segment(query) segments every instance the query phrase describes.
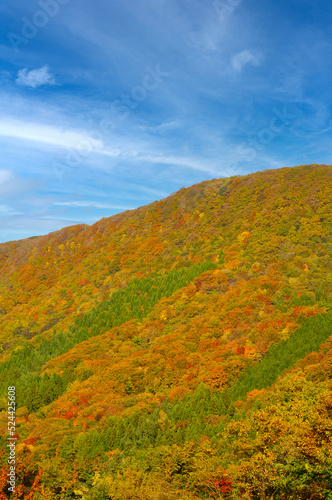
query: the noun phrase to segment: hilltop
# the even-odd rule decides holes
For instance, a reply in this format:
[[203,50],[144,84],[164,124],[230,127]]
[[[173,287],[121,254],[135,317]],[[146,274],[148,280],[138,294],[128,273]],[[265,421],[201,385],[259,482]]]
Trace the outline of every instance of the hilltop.
[[[307,165],[202,182],[149,205],[106,218],[91,226],[74,226],[43,236],[0,245],[0,260],[1,424],[5,434],[8,384],[17,386],[18,474],[21,489],[16,498],[47,499],[137,499],[152,500],[219,498],[325,499],[331,495],[332,339],[331,295],[332,291],[332,166]],[[5,464],[0,491],[5,492]]]

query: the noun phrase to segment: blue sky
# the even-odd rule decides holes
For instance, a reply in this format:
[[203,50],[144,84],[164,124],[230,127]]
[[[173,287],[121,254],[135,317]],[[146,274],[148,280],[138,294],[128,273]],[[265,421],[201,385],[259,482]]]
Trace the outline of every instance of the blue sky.
[[91,224],[102,218],[161,199],[184,186],[189,186],[203,180],[244,174],[261,170],[312,163],[331,164],[332,46],[331,26],[332,7],[330,2],[317,0],[216,0],[120,0],[41,0],[37,1],[3,0],[0,7],[0,103],[0,242],[43,234],[77,223]]

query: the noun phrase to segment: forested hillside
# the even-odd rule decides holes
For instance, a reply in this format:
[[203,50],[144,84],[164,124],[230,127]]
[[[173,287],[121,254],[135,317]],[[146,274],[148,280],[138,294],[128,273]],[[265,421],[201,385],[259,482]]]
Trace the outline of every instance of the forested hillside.
[[[47,235],[0,245],[0,396],[1,456],[0,499],[26,499],[139,500],[258,499],[332,499],[332,166],[308,165],[208,181],[183,189],[161,201],[102,220],[92,226],[78,225]],[[7,489],[7,386],[16,387],[17,489],[13,496]]]

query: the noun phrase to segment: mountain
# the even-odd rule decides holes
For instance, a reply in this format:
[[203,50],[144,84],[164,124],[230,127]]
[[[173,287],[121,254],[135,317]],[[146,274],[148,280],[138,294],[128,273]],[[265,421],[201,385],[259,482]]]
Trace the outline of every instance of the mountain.
[[[179,500],[214,498],[237,499],[332,499],[332,313],[331,308],[332,286],[332,166],[308,165],[207,181],[185,188],[163,200],[104,219],[91,226],[77,225],[50,234],[0,245],[0,340],[2,347],[0,366],[1,455],[0,499]],[[16,387],[16,491],[10,496],[7,483],[8,465],[7,429],[8,387]]]

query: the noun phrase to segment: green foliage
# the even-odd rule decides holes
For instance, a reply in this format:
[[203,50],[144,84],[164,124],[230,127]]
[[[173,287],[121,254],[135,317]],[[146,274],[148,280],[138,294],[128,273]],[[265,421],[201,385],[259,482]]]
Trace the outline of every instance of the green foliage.
[[297,362],[312,352],[317,352],[320,346],[331,336],[332,328],[332,311],[307,319],[287,340],[281,341],[269,349],[265,357],[257,364],[252,367],[248,367],[246,371],[233,385],[230,390],[230,393],[232,401],[244,398],[247,393],[255,389],[262,389],[271,386],[277,379],[280,374],[296,365]]
[[162,274],[157,274],[141,279],[137,279],[129,283],[125,288],[114,292],[109,300],[104,301],[95,307],[92,311],[87,313],[82,317],[76,319],[75,324],[71,331],[72,335],[76,342],[85,340],[93,336],[101,334],[115,326],[118,326],[130,320],[135,319],[140,321],[150,313],[157,302],[164,297],[169,297],[176,291],[184,287],[201,274],[206,271],[211,270],[216,268],[216,264],[209,261],[205,261],[200,263],[174,271],[166,271]]

